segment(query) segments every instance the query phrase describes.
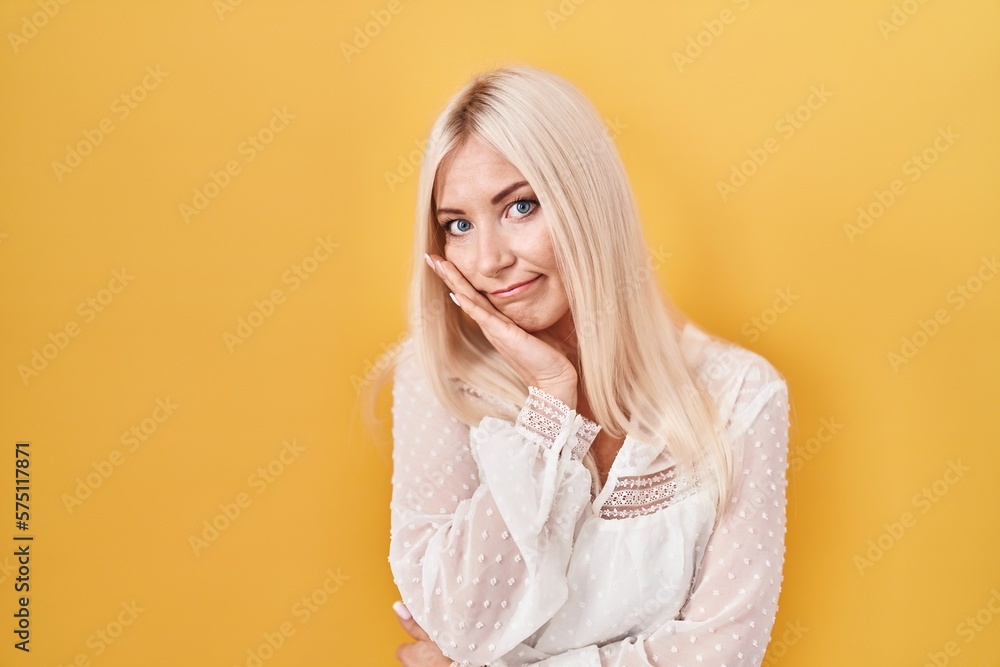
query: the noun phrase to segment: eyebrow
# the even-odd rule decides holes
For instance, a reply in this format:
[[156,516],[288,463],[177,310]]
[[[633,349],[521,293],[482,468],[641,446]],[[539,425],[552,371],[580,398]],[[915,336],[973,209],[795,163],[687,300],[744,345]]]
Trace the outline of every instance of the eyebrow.
[[[491,204],[496,205],[504,198],[513,192],[522,187],[529,185],[528,181],[520,181],[509,186],[494,196],[491,200]],[[443,213],[447,213],[465,215],[464,211],[458,209],[444,208],[439,208],[436,212],[438,216]]]

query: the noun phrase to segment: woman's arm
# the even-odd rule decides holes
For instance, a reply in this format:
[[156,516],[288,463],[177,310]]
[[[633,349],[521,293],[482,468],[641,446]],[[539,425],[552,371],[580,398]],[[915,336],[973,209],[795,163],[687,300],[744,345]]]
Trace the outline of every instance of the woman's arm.
[[549,667],[646,667],[656,665],[711,665],[715,667],[760,666],[775,618],[782,579],[786,509],[788,422],[788,387],[768,363],[757,361],[750,367],[742,383],[733,421],[743,425],[738,442],[744,453],[732,509],[710,537],[691,594],[679,618],[650,633],[600,646],[590,645],[531,664]]
[[484,418],[470,440],[470,429],[442,408],[406,344],[398,362],[393,390],[394,470],[392,480],[390,566],[404,602],[416,621],[450,658],[480,666],[497,659],[531,635],[555,613],[567,598],[566,572],[576,528],[590,501],[591,478],[580,459],[591,445],[599,427],[535,387],[514,423],[496,418]]

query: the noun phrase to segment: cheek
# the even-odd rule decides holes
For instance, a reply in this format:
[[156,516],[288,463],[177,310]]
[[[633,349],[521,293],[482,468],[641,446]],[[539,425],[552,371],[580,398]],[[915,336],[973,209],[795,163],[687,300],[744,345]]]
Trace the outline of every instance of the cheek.
[[565,287],[562,283],[558,276],[553,274],[549,282],[550,300],[559,307],[568,307],[568,299],[565,291]]
[[556,267],[554,250],[547,227],[543,224],[534,226],[531,234],[524,237],[521,242],[517,244],[519,254],[526,259],[530,260],[534,265],[548,273],[555,273]]
[[472,268],[471,264],[472,254],[465,249],[457,247],[454,245],[445,246],[443,257],[454,265],[463,275],[468,276]]

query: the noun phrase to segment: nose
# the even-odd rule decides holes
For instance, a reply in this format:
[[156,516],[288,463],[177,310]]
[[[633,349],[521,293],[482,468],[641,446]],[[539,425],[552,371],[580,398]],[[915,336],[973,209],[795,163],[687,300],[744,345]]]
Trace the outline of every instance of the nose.
[[510,245],[509,240],[503,232],[490,225],[483,225],[477,237],[477,248],[476,267],[481,276],[492,279],[496,279],[502,270],[515,262],[515,255]]

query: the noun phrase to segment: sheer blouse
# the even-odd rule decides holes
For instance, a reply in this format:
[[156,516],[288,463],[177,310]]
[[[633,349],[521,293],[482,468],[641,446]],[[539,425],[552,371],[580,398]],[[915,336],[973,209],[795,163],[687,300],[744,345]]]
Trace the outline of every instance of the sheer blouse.
[[691,324],[682,332],[681,347],[718,409],[739,463],[731,511],[713,532],[716,508],[697,480],[679,472],[666,448],[655,448],[628,433],[599,494],[593,494],[591,473],[581,462],[601,427],[535,386],[530,391],[514,422],[488,416],[471,428],[445,410],[429,387],[407,339],[397,362],[393,390],[393,461],[389,563],[396,585],[413,616],[447,656],[464,666],[508,667],[530,665],[588,667],[670,665],[760,666],[776,615],[784,557],[788,415],[788,386],[772,365],[759,355],[734,344],[715,341]]

